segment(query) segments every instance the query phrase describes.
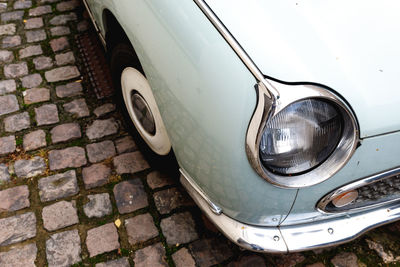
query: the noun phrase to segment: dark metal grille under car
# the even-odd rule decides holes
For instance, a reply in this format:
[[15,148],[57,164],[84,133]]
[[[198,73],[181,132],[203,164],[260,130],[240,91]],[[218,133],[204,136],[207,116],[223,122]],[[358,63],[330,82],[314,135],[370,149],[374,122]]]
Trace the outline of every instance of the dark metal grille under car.
[[378,205],[400,199],[400,174],[396,174],[398,175],[393,175],[386,178],[380,179],[373,182],[357,188],[353,188],[353,190],[357,190],[358,194],[357,198],[349,204],[342,207],[335,207],[332,203],[332,201],[329,202],[324,209],[324,211],[329,212],[338,212],[375,206]]

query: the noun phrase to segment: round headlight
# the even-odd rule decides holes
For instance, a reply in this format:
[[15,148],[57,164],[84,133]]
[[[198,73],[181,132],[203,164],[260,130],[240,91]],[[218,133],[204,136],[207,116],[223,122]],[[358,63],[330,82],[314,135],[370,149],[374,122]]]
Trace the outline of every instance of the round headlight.
[[316,98],[312,98],[292,103],[286,107],[273,117],[268,120],[261,138],[259,150],[261,162],[265,168],[274,173],[285,175],[294,175],[303,173],[316,167],[323,162],[330,156],[337,146],[341,138],[344,124],[341,113],[336,105],[326,100]]

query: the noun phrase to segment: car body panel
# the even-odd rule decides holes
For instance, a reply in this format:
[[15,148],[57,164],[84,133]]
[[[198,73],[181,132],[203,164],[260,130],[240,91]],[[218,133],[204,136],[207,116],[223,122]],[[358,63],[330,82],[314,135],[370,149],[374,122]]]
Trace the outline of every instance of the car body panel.
[[[400,94],[399,86],[400,72],[395,59],[400,58],[400,35],[394,33],[400,32],[400,24],[398,18],[399,2],[393,1],[350,1],[272,1],[205,0],[265,75],[286,82],[312,82],[330,87],[345,99],[353,109],[358,119],[360,127],[360,136],[363,138],[400,130],[400,120],[396,117],[400,112],[398,101]],[[384,15],[378,14],[384,11]]]
[[257,98],[255,88],[256,80],[199,9],[193,1],[167,1],[97,0],[88,3],[103,33],[105,28],[100,22],[104,10],[109,9],[121,24],[136,50],[152,89],[168,132],[176,156],[180,165],[204,190],[212,201],[223,209],[224,214],[242,222],[259,225],[277,225],[288,214],[296,195],[297,189],[288,190],[275,187],[259,177],[249,164],[245,150],[245,138],[249,122],[254,110]]

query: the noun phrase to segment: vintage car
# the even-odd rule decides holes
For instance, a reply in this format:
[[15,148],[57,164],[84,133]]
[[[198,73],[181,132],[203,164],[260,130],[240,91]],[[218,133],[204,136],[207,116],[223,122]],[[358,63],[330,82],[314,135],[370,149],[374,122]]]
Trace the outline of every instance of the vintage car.
[[173,163],[176,157],[181,175],[181,182],[202,210],[230,240],[249,250],[282,253],[318,248],[346,242],[375,227],[394,221],[400,217],[400,118],[399,68],[394,64],[400,57],[400,21],[398,17],[399,3],[390,1],[316,1],[148,0],[84,0],[91,17],[108,54],[115,85],[120,91],[122,105],[141,144],[147,145],[147,155],[156,161]]

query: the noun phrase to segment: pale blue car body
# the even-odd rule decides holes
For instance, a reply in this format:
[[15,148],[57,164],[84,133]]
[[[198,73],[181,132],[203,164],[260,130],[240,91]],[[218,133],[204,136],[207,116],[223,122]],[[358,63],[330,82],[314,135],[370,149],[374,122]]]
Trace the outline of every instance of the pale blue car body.
[[[252,74],[195,3],[188,0],[156,0],[152,1],[132,0],[86,0],[102,36],[106,37],[107,29],[106,12],[110,12],[117,19],[136,51],[152,89],[161,113],[179,165],[202,189],[211,201],[221,207],[225,215],[241,223],[265,227],[303,224],[343,216],[343,214],[326,214],[316,210],[316,204],[325,195],[340,186],[355,180],[399,166],[400,162],[396,155],[400,148],[399,120],[392,114],[376,123],[364,116],[353,92],[338,91],[349,103],[360,122],[361,144],[346,165],[330,179],[316,185],[299,189],[281,188],[273,185],[260,177],[251,166],[246,155],[245,144],[247,130],[257,102],[255,86],[257,82]],[[290,69],[291,66],[280,65],[277,71],[273,71],[275,62],[268,66],[268,60],[258,56],[261,37],[252,41],[245,36],[238,39],[239,43],[243,40],[243,47],[253,51],[249,54],[254,56],[255,62],[270,72],[263,74],[279,79],[285,80],[283,67]],[[240,8],[224,14],[223,7],[228,1],[211,1],[211,6],[228,26],[235,24],[234,18]],[[315,76],[309,74],[300,79],[298,74],[291,82],[307,81]],[[246,27],[236,27],[231,34],[243,35]],[[323,79],[310,81],[332,86],[340,83],[325,83]],[[341,76],[336,74],[335,80]]]

